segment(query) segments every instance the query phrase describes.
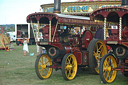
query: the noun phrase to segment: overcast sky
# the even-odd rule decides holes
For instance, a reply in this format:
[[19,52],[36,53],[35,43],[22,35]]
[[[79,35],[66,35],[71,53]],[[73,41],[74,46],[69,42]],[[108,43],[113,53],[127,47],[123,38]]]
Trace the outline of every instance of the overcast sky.
[[[54,0],[0,0],[0,24],[15,24],[26,23],[26,19],[27,15],[35,12],[39,12],[40,10],[40,5],[45,4],[54,3]],[[61,2],[73,2],[78,0],[61,0]]]

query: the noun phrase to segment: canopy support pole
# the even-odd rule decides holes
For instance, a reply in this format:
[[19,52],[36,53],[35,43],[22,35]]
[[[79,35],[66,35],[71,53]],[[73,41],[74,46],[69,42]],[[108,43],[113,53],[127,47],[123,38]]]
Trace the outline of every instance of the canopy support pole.
[[49,42],[51,42],[51,19],[49,22]]
[[39,41],[39,31],[40,25],[39,24],[39,20],[37,21],[38,25],[37,37],[37,41]]
[[31,24],[30,22],[32,28],[35,41],[37,41],[37,37],[35,35],[34,31],[33,22],[31,20]]
[[57,28],[58,24],[58,20],[57,22],[54,33],[52,40],[52,42],[53,42],[55,35]]
[[122,32],[121,33],[122,27],[122,17],[120,17],[119,24],[119,40],[122,40],[121,36],[123,35],[121,34]]
[[106,40],[106,24],[107,18],[105,16],[104,21],[104,40]]

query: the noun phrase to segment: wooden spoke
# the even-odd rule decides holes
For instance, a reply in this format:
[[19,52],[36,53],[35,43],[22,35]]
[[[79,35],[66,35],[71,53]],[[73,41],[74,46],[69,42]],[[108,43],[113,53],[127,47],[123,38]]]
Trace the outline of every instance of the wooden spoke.
[[103,46],[102,44],[98,49],[98,52]]
[[50,62],[51,61],[47,61],[47,62],[44,63],[46,64]]
[[40,63],[43,65],[43,63],[40,59],[39,62]]

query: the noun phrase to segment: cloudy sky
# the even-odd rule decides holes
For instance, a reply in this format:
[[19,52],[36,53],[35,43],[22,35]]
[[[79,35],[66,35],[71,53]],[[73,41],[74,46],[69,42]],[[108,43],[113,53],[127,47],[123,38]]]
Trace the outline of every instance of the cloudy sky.
[[[54,3],[54,0],[0,0],[0,24],[15,24],[26,23],[26,17],[28,14],[40,11],[40,5],[45,4]],[[61,2],[73,2],[78,0],[61,0]]]

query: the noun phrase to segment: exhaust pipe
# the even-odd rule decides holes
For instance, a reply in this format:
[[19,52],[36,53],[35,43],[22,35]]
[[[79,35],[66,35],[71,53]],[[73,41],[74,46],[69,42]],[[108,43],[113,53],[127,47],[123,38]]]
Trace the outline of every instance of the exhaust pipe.
[[54,13],[61,13],[60,9],[61,5],[61,0],[54,0]]

